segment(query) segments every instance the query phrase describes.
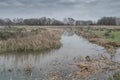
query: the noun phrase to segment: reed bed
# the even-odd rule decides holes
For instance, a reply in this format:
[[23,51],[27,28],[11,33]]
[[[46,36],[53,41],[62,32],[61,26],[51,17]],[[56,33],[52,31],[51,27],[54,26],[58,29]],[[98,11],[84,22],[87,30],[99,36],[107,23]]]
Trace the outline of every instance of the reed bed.
[[[16,34],[16,33],[14,34],[18,36],[14,37],[13,37],[3,40],[0,41],[0,50],[1,52],[16,51],[24,51],[22,52],[31,51],[40,51],[47,50],[53,48],[59,48],[61,46],[60,39],[60,35],[56,33],[57,31],[56,32],[54,31],[49,30],[45,29],[39,29],[41,28],[34,30],[33,30],[29,32],[21,32],[20,34]],[[22,35],[22,36],[20,35],[21,33]]]

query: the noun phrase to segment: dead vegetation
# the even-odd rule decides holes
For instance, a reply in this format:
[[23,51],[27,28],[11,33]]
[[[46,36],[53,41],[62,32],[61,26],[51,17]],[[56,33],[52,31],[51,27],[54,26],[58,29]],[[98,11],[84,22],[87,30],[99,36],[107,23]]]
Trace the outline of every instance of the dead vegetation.
[[[39,28],[37,29],[33,29],[29,31],[27,30],[24,31],[23,29],[14,30],[12,29],[3,31],[2,29],[2,38],[1,36],[2,40],[0,42],[0,48],[1,52],[16,51],[20,51],[24,52],[29,51],[40,51],[49,49],[54,48],[59,48],[61,46],[60,39],[62,33],[60,32],[62,31],[54,30],[55,31],[44,28]],[[11,34],[13,35],[9,35],[9,36],[8,38],[8,34],[12,33]],[[7,33],[5,36],[6,31]]]
[[99,73],[105,71],[111,71],[116,70],[120,68],[120,63],[119,62],[115,62],[108,58],[104,56],[100,56],[99,58],[91,58],[90,56],[90,60],[89,62],[86,58],[83,60],[79,62],[81,63],[77,63],[73,64],[76,65],[80,70],[79,71],[75,71],[73,74],[73,75],[75,78],[80,77],[86,78],[90,75]]

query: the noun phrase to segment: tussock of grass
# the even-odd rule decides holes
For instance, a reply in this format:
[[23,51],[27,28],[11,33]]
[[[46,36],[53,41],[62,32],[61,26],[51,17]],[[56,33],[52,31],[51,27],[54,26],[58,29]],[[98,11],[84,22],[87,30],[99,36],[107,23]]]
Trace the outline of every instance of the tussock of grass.
[[35,29],[37,30],[33,30],[30,32],[24,32],[20,31],[22,32],[18,34],[15,33],[17,32],[12,33],[14,32],[11,33],[17,36],[14,37],[11,35],[13,37],[9,38],[7,36],[7,39],[4,39],[0,41],[0,50],[1,52],[12,51],[40,51],[49,49],[54,48],[59,48],[61,46],[60,39],[60,34],[59,36],[53,32],[49,30],[45,29]]

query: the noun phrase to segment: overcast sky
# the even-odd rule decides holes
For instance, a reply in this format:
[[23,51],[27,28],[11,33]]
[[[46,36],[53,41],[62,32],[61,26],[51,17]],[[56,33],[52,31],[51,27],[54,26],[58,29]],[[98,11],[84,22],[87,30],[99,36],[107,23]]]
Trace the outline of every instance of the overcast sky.
[[0,18],[14,18],[18,17],[27,18],[37,18],[45,16],[46,17],[61,19],[65,17],[71,17],[77,19],[85,19],[83,20],[90,19],[95,20],[103,16],[115,16],[120,17],[120,0],[0,0]]

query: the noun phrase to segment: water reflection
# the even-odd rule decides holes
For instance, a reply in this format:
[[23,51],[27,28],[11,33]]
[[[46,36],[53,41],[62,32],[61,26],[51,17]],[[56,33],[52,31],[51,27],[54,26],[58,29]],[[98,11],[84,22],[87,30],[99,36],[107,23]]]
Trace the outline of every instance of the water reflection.
[[64,35],[69,36],[73,36],[74,35],[74,31],[69,29],[66,29],[63,34]]

